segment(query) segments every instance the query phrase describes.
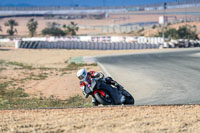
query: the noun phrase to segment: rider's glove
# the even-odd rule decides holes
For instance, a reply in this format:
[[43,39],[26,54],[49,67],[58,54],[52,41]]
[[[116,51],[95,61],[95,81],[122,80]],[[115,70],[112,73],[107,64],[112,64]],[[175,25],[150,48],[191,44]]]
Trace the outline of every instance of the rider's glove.
[[103,73],[99,73],[97,71],[94,75],[94,78],[99,78],[100,79],[104,78],[104,74]]

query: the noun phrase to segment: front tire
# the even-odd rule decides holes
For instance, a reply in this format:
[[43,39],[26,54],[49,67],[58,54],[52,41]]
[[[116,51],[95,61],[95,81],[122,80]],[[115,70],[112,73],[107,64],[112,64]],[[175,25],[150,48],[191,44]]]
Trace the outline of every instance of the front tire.
[[128,91],[124,90],[126,95],[123,96],[125,96],[125,100],[124,104],[129,105],[134,105],[135,101],[133,97]]

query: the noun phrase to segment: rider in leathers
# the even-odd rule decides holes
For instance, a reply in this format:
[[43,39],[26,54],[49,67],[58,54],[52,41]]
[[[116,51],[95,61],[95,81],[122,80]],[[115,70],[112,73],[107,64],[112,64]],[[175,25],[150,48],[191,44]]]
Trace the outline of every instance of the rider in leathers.
[[[91,84],[91,80],[92,78],[99,79],[97,78],[103,79],[103,77],[106,83],[112,85],[116,87],[120,90],[121,90],[122,92],[123,88],[120,84],[115,81],[110,77],[109,77],[104,78],[104,76],[104,74],[102,73],[97,72],[93,71],[86,72],[86,70],[84,69],[82,69],[78,71],[77,74],[77,75],[80,80],[80,87],[85,97],[86,98],[90,95],[85,92],[85,88],[87,84],[87,83]],[[92,102],[94,106],[98,105],[95,98],[92,98]]]

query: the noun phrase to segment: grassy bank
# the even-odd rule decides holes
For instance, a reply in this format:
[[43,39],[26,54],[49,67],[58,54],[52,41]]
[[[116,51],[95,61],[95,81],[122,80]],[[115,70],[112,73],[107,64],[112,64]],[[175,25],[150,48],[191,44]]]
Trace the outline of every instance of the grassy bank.
[[[96,64],[78,64],[72,63],[68,64],[65,68],[59,69],[48,68],[42,67],[36,67],[29,65],[17,62],[13,62],[2,60],[0,60],[0,74],[1,72],[0,79],[0,109],[15,109],[24,108],[28,109],[35,108],[44,108],[65,107],[78,107],[82,106],[83,107],[92,106],[90,98],[86,99],[79,95],[75,95],[68,98],[69,99],[62,100],[53,95],[49,96],[51,97],[46,97],[41,95],[40,97],[36,97],[25,92],[23,86],[25,82],[37,80],[38,81],[47,79],[49,76],[68,74],[70,71],[79,69],[80,68],[86,66],[96,66]],[[16,76],[18,77],[7,76],[3,76],[3,72],[9,71],[11,70],[15,72],[19,71],[18,72],[17,75],[23,75],[22,77]],[[20,83],[22,87],[18,87]]]
[[85,107],[92,106],[91,102],[91,98],[86,99],[79,95],[76,95],[69,98],[65,100],[61,100],[56,97],[52,95],[49,97],[33,97],[26,93],[25,92],[23,88],[17,88],[17,89],[9,87],[10,83],[11,84],[13,83],[11,82],[0,83],[0,109],[23,109],[40,108],[44,108],[63,107]]
[[52,95],[49,97],[33,97],[26,93],[25,92],[23,88],[19,88],[15,89],[16,88],[8,87],[14,82],[5,82],[0,84],[0,109],[24,109],[39,108],[43,108],[62,107],[85,107],[92,106],[90,98],[86,99],[79,95],[76,95],[69,98],[65,100],[61,100],[56,97]]

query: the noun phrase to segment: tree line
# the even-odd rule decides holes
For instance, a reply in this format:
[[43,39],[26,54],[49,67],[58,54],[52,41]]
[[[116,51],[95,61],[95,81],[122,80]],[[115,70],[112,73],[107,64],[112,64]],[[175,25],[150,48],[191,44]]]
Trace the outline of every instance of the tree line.
[[[43,36],[44,35],[60,36],[71,35],[73,36],[76,35],[79,29],[79,28],[78,24],[77,24],[73,22],[72,21],[69,25],[63,24],[65,25],[61,25],[57,23],[53,22],[54,23],[48,23],[46,29],[45,27],[42,31]],[[14,19],[11,19],[6,22],[3,24],[7,27],[9,27],[9,29],[7,31],[8,35],[13,36],[14,36],[15,33],[17,33],[17,29],[15,27],[19,25]],[[30,36],[33,37],[36,35],[36,31],[38,27],[38,23],[35,19],[31,18],[28,22],[27,25],[26,25],[29,31]],[[2,31],[2,27],[0,25],[0,31]]]
[[[180,26],[178,29],[174,28],[166,28],[164,34],[166,38],[171,39],[194,39],[192,40],[198,39],[197,29],[196,26],[184,25],[185,26]],[[160,32],[159,32],[157,36],[160,37],[162,37],[162,34],[164,33]]]
[[[47,24],[47,27],[42,30],[42,34],[45,36],[46,35],[59,36],[72,35],[72,36],[76,35],[79,29],[79,25],[73,22],[69,22],[71,23],[67,25],[66,24],[62,25],[54,22]],[[184,25],[185,26],[180,26],[178,29],[174,28],[169,28],[167,26],[164,33],[166,38],[173,39],[198,39],[197,28],[196,26]],[[11,36],[13,36],[16,32],[17,34],[17,30],[15,27],[19,25],[14,19],[11,19],[6,22],[3,24],[7,27],[9,27],[9,30],[8,28],[7,33]],[[38,27],[38,23],[35,19],[31,18],[26,25],[29,31],[30,36],[32,37],[36,35],[36,31]],[[157,37],[162,37],[162,32],[158,32]],[[0,27],[0,31],[2,31],[1,25]]]

